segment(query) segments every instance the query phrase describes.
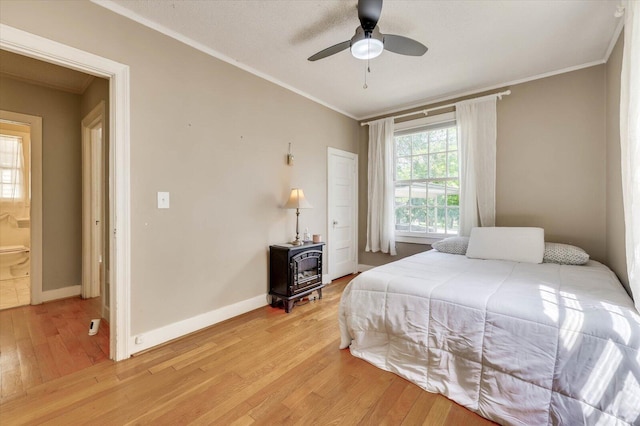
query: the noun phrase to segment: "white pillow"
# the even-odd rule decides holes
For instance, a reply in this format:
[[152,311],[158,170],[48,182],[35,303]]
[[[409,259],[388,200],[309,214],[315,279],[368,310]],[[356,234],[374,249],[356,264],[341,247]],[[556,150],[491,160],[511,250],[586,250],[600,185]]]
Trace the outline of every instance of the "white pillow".
[[544,236],[544,229],[540,228],[520,227],[478,227],[472,229],[466,254],[468,258],[490,259],[507,260],[519,262],[536,263],[542,263],[545,249]]
[[435,242],[430,246],[440,252],[454,254],[465,255],[468,247],[469,237],[456,236],[458,237],[451,237]]

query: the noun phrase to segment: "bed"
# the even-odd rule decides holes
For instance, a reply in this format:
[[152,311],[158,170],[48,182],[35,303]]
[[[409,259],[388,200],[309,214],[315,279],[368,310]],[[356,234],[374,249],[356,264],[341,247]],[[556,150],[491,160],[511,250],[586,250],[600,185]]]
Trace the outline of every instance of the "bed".
[[610,269],[593,260],[581,266],[478,259],[431,250],[362,273],[345,288],[340,304],[339,315],[342,348],[380,368],[400,375],[429,392],[440,393],[486,418],[502,424],[534,425],[555,424],[583,424],[640,425],[640,316],[619,281]]

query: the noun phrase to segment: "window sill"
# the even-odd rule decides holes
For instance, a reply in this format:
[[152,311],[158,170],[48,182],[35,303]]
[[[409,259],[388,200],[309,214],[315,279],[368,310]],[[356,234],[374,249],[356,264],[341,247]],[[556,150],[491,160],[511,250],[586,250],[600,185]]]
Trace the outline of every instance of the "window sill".
[[447,237],[425,236],[426,237],[418,236],[396,235],[396,242],[405,243],[430,245],[443,239]]

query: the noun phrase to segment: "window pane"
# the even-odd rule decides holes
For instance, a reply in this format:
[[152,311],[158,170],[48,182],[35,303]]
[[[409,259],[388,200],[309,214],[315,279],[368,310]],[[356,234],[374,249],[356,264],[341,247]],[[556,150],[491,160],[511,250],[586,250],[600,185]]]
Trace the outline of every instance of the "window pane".
[[427,219],[428,231],[426,232],[432,233],[436,232],[437,209],[435,208],[429,207],[431,208],[427,208]]
[[447,184],[447,198],[446,205],[449,206],[459,206],[459,190],[457,186],[457,181],[448,181]]
[[401,156],[406,156],[411,155],[411,135],[406,135],[404,136],[395,137],[396,145],[396,155],[400,157]]
[[457,234],[459,229],[459,208],[455,207],[447,208],[447,234]]
[[446,163],[446,153],[442,153],[438,154],[433,154],[429,155],[429,178],[442,178],[447,176],[446,173],[447,168]]
[[446,151],[447,143],[447,129],[438,129],[429,133],[429,147],[430,153],[442,152]]
[[395,204],[396,208],[408,206],[409,200],[409,184],[397,184],[395,188]]
[[412,153],[413,155],[426,154],[428,153],[428,134],[425,132],[421,132],[419,133],[413,134],[413,144]]
[[447,155],[448,159],[448,177],[457,177],[459,173],[458,156],[457,150],[453,152],[449,152]]
[[410,211],[408,207],[403,207],[401,208],[396,208],[395,213],[396,219],[395,224],[396,222],[396,227],[395,227],[397,231],[408,231],[409,229]]
[[410,232],[426,232],[426,208],[411,208],[411,219]]
[[436,213],[436,231],[434,232],[441,233],[445,233],[446,221],[446,208],[444,207],[437,207],[436,209],[435,207]]
[[436,206],[437,204],[438,195],[445,193],[445,189],[444,182],[436,181],[432,181],[428,183],[428,206]]
[[0,198],[18,200],[22,199],[23,195],[23,167],[22,146],[22,137],[3,134],[0,137]]
[[4,184],[6,183],[7,184],[11,182],[11,170],[7,169],[2,169],[1,171],[0,169],[0,173],[1,179],[0,177],[0,182]]
[[417,206],[424,207],[426,204],[426,183],[415,183],[415,182],[411,184],[411,198],[410,202],[411,206]]
[[450,127],[452,128],[448,128],[448,151],[457,150],[457,128],[455,127]]
[[419,155],[421,156],[416,156],[412,157],[413,165],[413,172],[412,179],[427,179],[427,171],[428,167],[427,162],[427,156],[423,155]]
[[410,157],[402,157],[397,159],[396,170],[396,180],[409,180],[411,177],[411,168]]

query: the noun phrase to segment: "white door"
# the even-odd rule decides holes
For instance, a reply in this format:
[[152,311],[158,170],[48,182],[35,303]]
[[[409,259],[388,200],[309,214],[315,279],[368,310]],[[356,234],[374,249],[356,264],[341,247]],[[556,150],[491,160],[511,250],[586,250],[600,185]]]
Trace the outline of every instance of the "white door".
[[[105,293],[104,282],[103,254],[104,250],[103,175],[103,143],[104,103],[103,101],[82,121],[83,133],[83,251],[83,273],[82,294],[83,298],[97,297]],[[104,316],[106,298],[103,298],[103,314]]]
[[357,210],[357,168],[358,158],[356,154],[328,147],[328,228],[327,247],[329,258],[328,268],[330,279],[334,279],[357,272],[357,223],[358,219]]

